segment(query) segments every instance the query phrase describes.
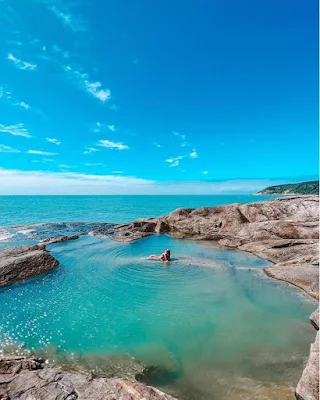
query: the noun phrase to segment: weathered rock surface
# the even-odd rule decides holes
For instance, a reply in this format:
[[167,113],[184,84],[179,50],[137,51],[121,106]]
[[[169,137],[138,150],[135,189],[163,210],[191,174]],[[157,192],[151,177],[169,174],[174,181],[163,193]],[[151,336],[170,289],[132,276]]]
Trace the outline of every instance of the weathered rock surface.
[[78,239],[81,236],[79,235],[73,235],[69,236],[62,236],[55,238],[47,239],[42,242],[43,243],[47,245],[59,243],[61,243]]
[[0,399],[5,400],[21,399],[22,400],[73,400],[77,399],[82,400],[157,400],[174,400],[174,398],[156,389],[134,381],[128,381],[120,379],[115,379],[93,378],[90,374],[73,373],[67,372],[52,368],[46,368],[42,369],[41,363],[37,360],[32,358],[16,357],[4,357],[0,359]]
[[94,236],[107,237],[114,240],[122,242],[129,242],[143,238],[152,235],[155,231],[157,223],[156,219],[150,218],[152,219],[141,219],[127,224],[123,224],[110,227],[100,228],[91,232]]
[[319,400],[319,330],[316,337],[315,343],[311,344],[310,355],[305,368],[296,389],[296,396],[297,400]]
[[2,286],[36,275],[50,271],[59,265],[59,262],[46,251],[45,245],[27,245],[8,249],[7,249],[0,252],[0,286]]
[[311,324],[315,327],[316,330],[319,330],[319,305],[318,308],[311,314],[310,319]]
[[116,226],[114,230],[115,234],[124,240],[130,239],[135,240],[153,233],[167,233],[176,237],[211,241],[216,245],[234,248],[250,252],[260,257],[267,259],[276,264],[265,269],[268,275],[277,279],[286,281],[302,289],[315,298],[319,298],[318,260],[319,218],[318,214],[319,206],[319,196],[298,196],[270,200],[248,204],[236,204],[214,207],[179,209],[173,211],[170,215],[158,218],[143,219],[127,224]]

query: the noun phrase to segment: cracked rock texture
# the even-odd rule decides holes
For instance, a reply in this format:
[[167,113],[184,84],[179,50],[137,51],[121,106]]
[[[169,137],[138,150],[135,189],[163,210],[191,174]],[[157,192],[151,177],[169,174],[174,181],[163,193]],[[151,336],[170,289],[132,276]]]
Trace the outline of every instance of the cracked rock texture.
[[76,373],[66,372],[58,369],[50,368],[42,368],[41,362],[33,358],[17,357],[2,357],[0,360],[0,400],[13,400],[17,399],[24,400],[103,400],[174,400],[174,398],[154,388],[135,381],[128,381],[121,379],[114,379],[94,378],[89,374]]

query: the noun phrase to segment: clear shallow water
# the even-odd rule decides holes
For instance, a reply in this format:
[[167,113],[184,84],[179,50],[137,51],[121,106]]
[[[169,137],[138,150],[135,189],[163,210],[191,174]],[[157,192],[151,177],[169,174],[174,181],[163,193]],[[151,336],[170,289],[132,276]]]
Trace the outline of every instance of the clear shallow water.
[[271,198],[272,196],[225,195],[217,196],[0,196],[0,226],[10,226],[20,224],[31,224],[43,222],[67,222],[65,221],[110,222],[119,223],[131,221],[138,218],[145,217],[154,217],[167,214],[179,207],[195,207],[212,206],[239,202],[248,203]]
[[[288,285],[265,277],[261,270],[266,262],[246,253],[217,249],[198,243],[161,236],[155,236],[131,243],[121,243],[85,236],[73,242],[50,246],[51,253],[61,262],[61,266],[51,273],[0,290],[0,340],[4,345],[13,342],[40,349],[49,344],[60,350],[53,352],[53,358],[66,357],[72,353],[79,355],[74,361],[94,364],[94,360],[112,354],[128,354],[148,364],[161,365],[168,373],[163,380],[150,382],[181,398],[202,400],[221,399],[247,399],[251,398],[280,399],[292,398],[292,387],[297,383],[314,333],[308,322],[308,318],[314,307],[314,303]],[[144,259],[151,253],[161,253],[167,247],[171,248],[174,259],[170,266]]]

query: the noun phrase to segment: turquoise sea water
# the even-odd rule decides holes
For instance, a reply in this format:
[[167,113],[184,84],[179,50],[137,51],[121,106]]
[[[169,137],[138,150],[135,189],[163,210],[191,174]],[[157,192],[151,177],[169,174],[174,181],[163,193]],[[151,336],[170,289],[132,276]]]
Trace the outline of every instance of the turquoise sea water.
[[[40,350],[49,346],[49,351],[44,353],[48,360],[59,364],[61,360],[104,368],[101,358],[107,360],[110,355],[129,355],[146,364],[161,367],[166,372],[160,380],[155,379],[148,382],[186,399],[229,399],[231,386],[236,393],[244,380],[248,380],[252,393],[268,393],[276,387],[280,386],[279,396],[263,398],[284,399],[298,380],[314,333],[307,320],[315,303],[287,285],[265,277],[261,269],[267,262],[243,252],[217,249],[204,243],[173,239],[166,236],[155,236],[131,243],[121,243],[87,236],[76,241],[48,246],[52,254],[61,262],[61,266],[50,274],[0,289],[0,342],[5,345],[23,343],[26,348]],[[146,259],[149,253],[159,254],[167,246],[172,250],[173,260],[168,266]]]
[[239,202],[248,203],[265,199],[271,198],[271,196],[248,196],[223,195],[219,196],[0,196],[0,226],[46,222],[86,221],[91,222],[113,222],[118,223],[131,221],[137,218],[146,217],[153,217],[167,214],[179,207],[195,207],[212,206]]
[[[0,289],[0,348],[22,347],[35,350],[53,364],[68,364],[70,368],[86,367],[101,375],[120,374],[112,369],[121,360],[121,374],[133,356],[139,362],[157,367],[158,373],[147,377],[146,382],[186,400],[293,399],[293,389],[299,379],[314,333],[307,319],[315,307],[315,303],[293,287],[266,277],[261,269],[269,263],[247,253],[231,250],[218,249],[207,243],[174,239],[160,234],[130,243],[121,243],[86,235],[75,241],[48,246],[48,250],[60,261],[60,266],[49,274],[40,276]],[[61,197],[1,197],[2,210],[1,225],[25,224],[17,229],[2,228],[2,247],[39,241],[46,235],[50,236],[83,228],[67,224],[44,224],[48,221],[96,221],[123,222],[139,217],[166,214],[179,206],[192,207],[242,201],[262,200],[256,197],[200,196]],[[174,260],[168,265],[146,259],[149,254],[159,254],[169,246]],[[42,225],[27,225],[36,222]]]

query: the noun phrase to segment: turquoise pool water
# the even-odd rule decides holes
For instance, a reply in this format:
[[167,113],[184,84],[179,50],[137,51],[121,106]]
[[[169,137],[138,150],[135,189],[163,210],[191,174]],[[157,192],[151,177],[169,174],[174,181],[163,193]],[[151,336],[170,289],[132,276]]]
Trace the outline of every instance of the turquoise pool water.
[[[308,318],[314,307],[314,303],[289,285],[267,278],[262,271],[267,262],[243,252],[218,249],[202,243],[173,239],[166,236],[155,236],[131,243],[122,243],[86,236],[75,241],[49,246],[51,252],[62,264],[52,273],[0,289],[0,343],[5,347],[13,343],[23,344],[27,348],[42,349],[49,345],[46,355],[49,361],[59,363],[59,359],[68,358],[69,363],[83,363],[95,368],[95,359],[101,369],[101,359],[114,355],[128,354],[144,363],[159,366],[169,373],[151,383],[166,391],[187,399],[248,399],[251,392],[265,395],[267,399],[289,399],[292,394],[291,388],[298,380],[314,334],[308,323]],[[171,248],[173,259],[169,266],[145,258],[151,253],[159,254],[167,247]]]

